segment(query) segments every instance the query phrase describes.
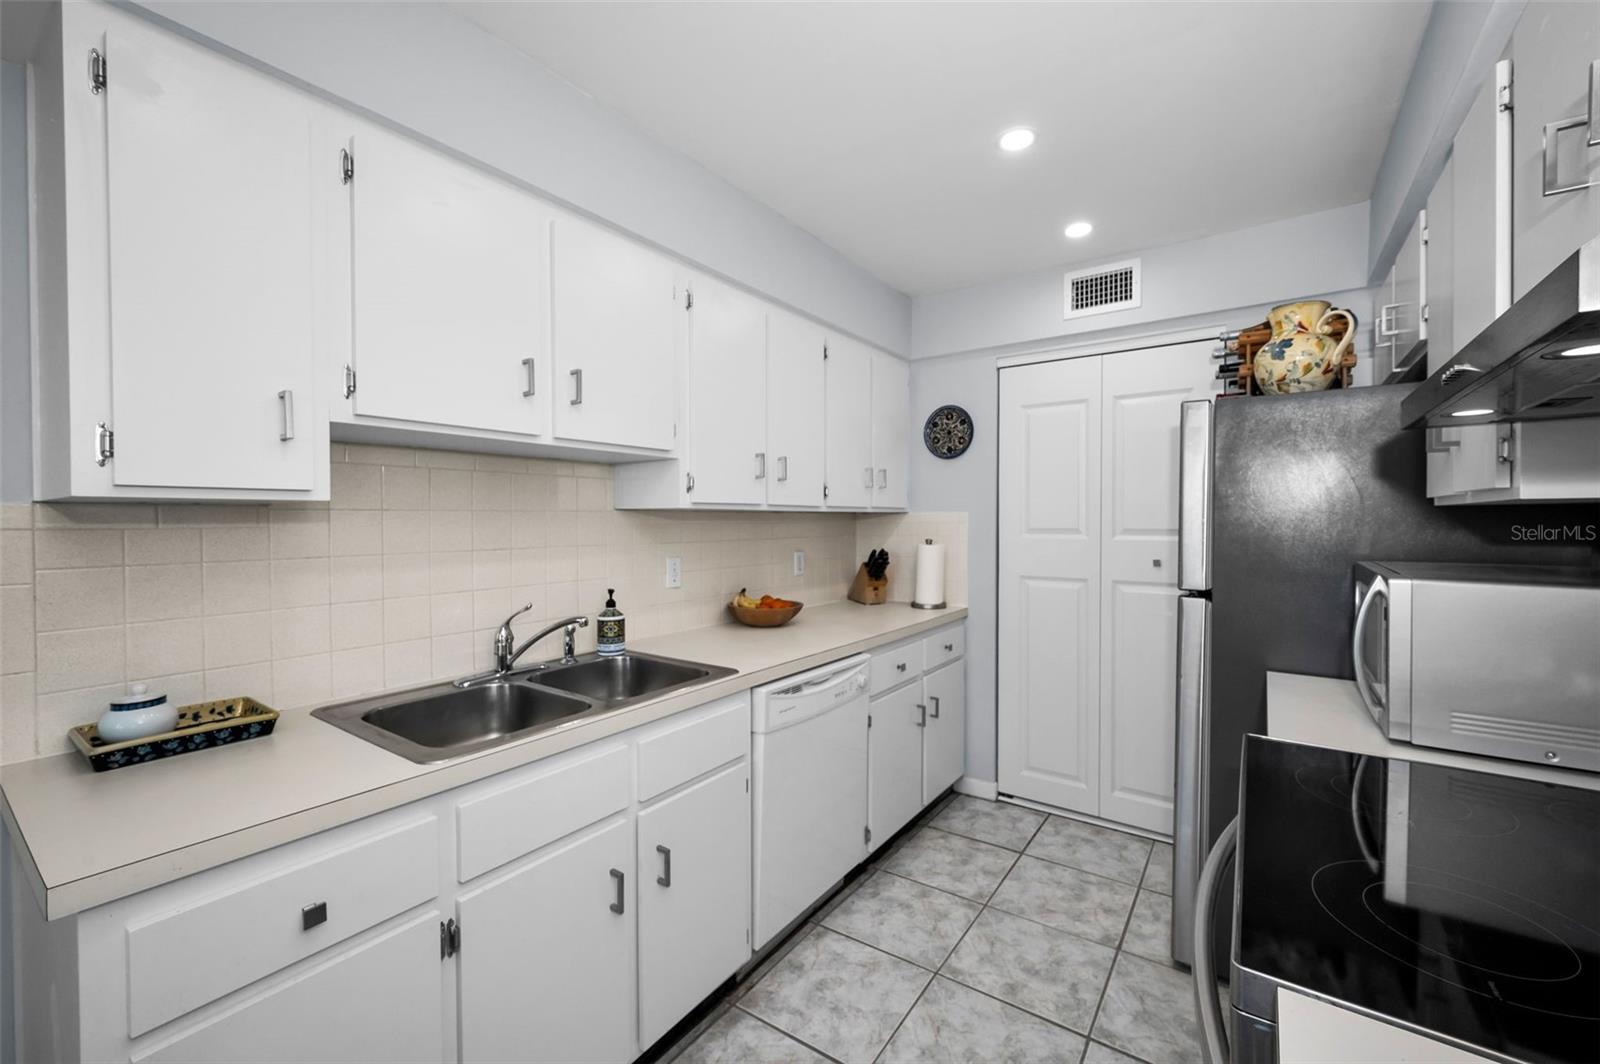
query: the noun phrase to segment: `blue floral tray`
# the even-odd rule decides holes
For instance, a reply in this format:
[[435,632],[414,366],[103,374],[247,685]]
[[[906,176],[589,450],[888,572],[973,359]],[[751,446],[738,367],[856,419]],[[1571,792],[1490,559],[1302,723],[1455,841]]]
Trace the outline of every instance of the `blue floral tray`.
[[270,735],[279,716],[278,712],[245,696],[180,707],[177,727],[171,731],[124,742],[108,743],[99,738],[95,723],[73,727],[69,734],[74,745],[88,760],[94,771],[101,772],[214,747],[237,743]]

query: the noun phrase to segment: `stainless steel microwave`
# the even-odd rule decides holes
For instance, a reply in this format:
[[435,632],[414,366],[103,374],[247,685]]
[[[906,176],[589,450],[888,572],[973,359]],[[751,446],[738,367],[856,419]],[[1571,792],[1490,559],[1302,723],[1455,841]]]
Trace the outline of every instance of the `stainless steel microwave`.
[[1600,772],[1600,573],[1578,568],[1450,563],[1366,562],[1354,566],[1352,663],[1360,696],[1387,738],[1426,746]]

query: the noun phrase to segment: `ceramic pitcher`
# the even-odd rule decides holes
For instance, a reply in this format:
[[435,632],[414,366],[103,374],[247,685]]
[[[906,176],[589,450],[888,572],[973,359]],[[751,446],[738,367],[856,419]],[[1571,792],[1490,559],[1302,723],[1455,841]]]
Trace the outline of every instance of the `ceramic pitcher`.
[[[1351,313],[1322,301],[1303,301],[1274,307],[1269,316],[1273,337],[1254,355],[1254,376],[1263,394],[1288,394],[1327,389],[1334,380],[1343,356],[1356,335],[1356,321]],[[1343,317],[1348,325],[1344,338],[1335,342],[1328,329],[1336,317]]]

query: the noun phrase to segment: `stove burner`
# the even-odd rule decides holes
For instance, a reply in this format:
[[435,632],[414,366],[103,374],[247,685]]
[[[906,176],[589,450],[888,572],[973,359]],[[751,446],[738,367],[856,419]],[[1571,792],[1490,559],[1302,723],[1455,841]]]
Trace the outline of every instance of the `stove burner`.
[[[1378,951],[1424,975],[1471,993],[1531,1011],[1581,1020],[1600,1019],[1600,1001],[1579,1013],[1546,1007],[1551,985],[1580,978],[1584,965],[1580,951],[1593,954],[1600,946],[1600,933],[1531,899],[1448,872],[1417,866],[1406,867],[1404,884],[1390,885],[1363,860],[1346,860],[1325,864],[1312,875],[1312,893],[1325,912],[1344,929]],[[1404,891],[1403,898],[1388,898],[1390,892]],[[1470,927],[1471,937],[1460,933]]]

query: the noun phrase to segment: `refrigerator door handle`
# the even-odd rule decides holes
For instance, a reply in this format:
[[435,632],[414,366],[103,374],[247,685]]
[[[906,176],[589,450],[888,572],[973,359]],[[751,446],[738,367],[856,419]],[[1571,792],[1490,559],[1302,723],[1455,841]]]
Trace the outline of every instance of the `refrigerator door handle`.
[[1358,608],[1352,634],[1352,661],[1358,693],[1371,715],[1381,723],[1388,708],[1379,696],[1368,678],[1366,665],[1363,656],[1363,646],[1367,623],[1374,601],[1381,596],[1388,602],[1388,585],[1382,576],[1375,576]]
[[1180,405],[1179,521],[1178,526],[1179,555],[1177,585],[1184,590],[1208,590],[1211,586],[1209,526],[1211,518],[1213,408],[1210,400],[1190,400]]
[[1196,901],[1195,892],[1208,839],[1207,822],[1208,717],[1211,602],[1202,598],[1190,596],[1179,598],[1175,763],[1173,899],[1171,925],[1171,948],[1174,959],[1190,964]]

